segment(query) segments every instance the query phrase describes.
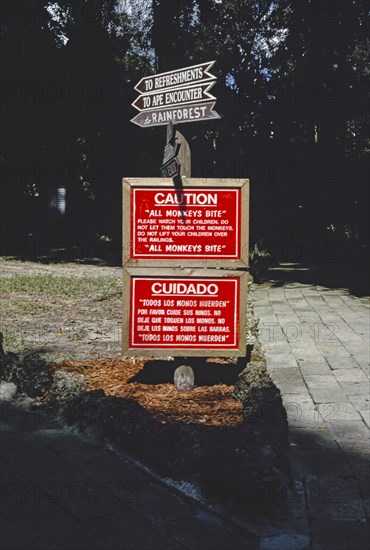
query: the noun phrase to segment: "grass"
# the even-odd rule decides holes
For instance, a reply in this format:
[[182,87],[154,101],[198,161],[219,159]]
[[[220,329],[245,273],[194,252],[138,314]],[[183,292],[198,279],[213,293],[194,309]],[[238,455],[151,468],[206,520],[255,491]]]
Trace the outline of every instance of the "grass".
[[18,257],[12,256],[1,256],[0,259],[0,263],[10,262],[13,263],[21,263],[22,259],[21,261]]
[[58,266],[50,273],[33,272],[25,265],[23,269],[11,275],[4,270],[0,276],[0,330],[4,336],[4,348],[8,351],[21,352],[26,348],[35,349],[50,359],[57,360],[76,357],[87,354],[91,345],[95,349],[100,332],[100,321],[104,326],[101,331],[105,336],[114,330],[121,317],[121,298],[122,280],[115,272],[96,276],[86,275],[76,267],[76,272],[64,271],[62,266]]
[[13,329],[15,328],[10,328],[2,323],[0,323],[0,331],[2,332],[4,340],[3,341],[3,345],[5,350],[11,349],[15,348],[18,343],[19,339],[19,337],[17,331]]
[[65,276],[43,275],[15,275],[11,276],[0,277],[0,294],[3,295],[13,293],[42,294],[42,293],[73,297],[88,293],[96,293],[100,294],[100,299],[103,298],[113,292],[118,292],[121,285],[121,279],[114,277],[87,277]]

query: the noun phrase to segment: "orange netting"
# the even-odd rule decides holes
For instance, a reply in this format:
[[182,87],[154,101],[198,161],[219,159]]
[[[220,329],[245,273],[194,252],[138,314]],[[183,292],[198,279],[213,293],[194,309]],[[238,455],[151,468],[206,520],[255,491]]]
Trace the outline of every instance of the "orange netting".
[[243,408],[241,403],[233,397],[234,387],[223,384],[197,387],[187,392],[178,392],[173,384],[166,383],[160,384],[145,384],[128,381],[133,377],[144,367],[146,360],[142,359],[123,360],[118,358],[89,361],[70,361],[55,365],[56,368],[85,375],[88,390],[103,389],[106,395],[134,399],[157,419],[163,422],[180,421],[187,423],[197,423],[216,426],[235,426],[243,422]]

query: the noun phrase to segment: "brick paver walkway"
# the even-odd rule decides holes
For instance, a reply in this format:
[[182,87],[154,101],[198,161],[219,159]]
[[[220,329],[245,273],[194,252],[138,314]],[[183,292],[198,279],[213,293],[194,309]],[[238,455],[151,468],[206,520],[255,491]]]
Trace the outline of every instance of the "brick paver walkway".
[[253,285],[253,299],[263,347],[271,376],[281,391],[289,419],[291,447],[291,464],[294,477],[304,483],[313,550],[362,550],[369,547],[368,525],[370,504],[369,467],[370,434],[369,359],[368,347],[369,335],[369,299],[355,297],[345,289],[332,289],[308,284],[267,282]]

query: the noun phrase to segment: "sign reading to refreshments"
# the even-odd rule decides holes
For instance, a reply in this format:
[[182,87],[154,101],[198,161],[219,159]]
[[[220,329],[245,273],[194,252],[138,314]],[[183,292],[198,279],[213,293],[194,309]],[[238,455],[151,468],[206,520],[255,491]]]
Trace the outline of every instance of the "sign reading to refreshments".
[[130,347],[139,348],[143,347],[180,348],[200,349],[212,347],[216,349],[220,347],[232,349],[238,349],[238,326],[239,314],[238,307],[240,287],[238,278],[220,279],[199,279],[131,278],[131,297],[132,311],[131,316]]
[[144,188],[131,188],[131,211],[132,259],[147,258],[156,259],[175,258],[183,259],[206,258],[240,259],[240,230],[241,192],[240,188],[232,189],[195,189],[187,189],[180,194],[167,188],[152,189]]
[[212,61],[184,68],[142,78],[134,88],[141,93],[155,92],[167,88],[171,88],[203,82],[216,79],[216,77],[209,72],[216,61]]

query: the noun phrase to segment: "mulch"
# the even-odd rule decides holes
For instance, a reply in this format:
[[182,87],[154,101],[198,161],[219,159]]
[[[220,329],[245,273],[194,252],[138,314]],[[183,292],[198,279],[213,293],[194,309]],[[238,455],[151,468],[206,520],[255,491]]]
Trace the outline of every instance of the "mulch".
[[55,368],[78,374],[84,374],[88,391],[102,389],[106,395],[133,399],[152,414],[155,419],[163,423],[178,421],[190,424],[200,424],[213,426],[234,427],[243,422],[243,404],[233,396],[234,386],[223,384],[195,387],[191,390],[186,392],[178,392],[174,385],[169,383],[153,384],[146,384],[129,381],[143,369],[147,359],[131,359],[109,358],[111,359],[88,361],[70,361],[54,364]]

